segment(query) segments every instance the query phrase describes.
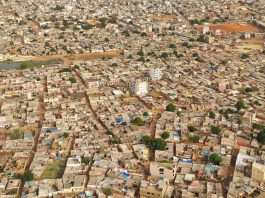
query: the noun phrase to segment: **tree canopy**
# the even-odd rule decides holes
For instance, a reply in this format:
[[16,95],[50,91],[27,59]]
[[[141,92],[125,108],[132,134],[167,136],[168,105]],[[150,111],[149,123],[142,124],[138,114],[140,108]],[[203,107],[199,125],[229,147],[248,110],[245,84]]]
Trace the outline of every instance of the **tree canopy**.
[[176,48],[176,45],[175,44],[171,44],[170,43],[169,48],[174,49]]
[[196,127],[190,125],[186,127],[188,128],[188,129],[189,131],[190,132],[194,132],[198,130]]
[[193,142],[194,143],[195,143],[199,142],[200,136],[196,135],[192,135],[194,136],[189,136],[189,140]]
[[210,162],[214,163],[215,165],[219,165],[223,160],[221,156],[215,153],[214,153],[210,155],[209,158]]
[[163,52],[161,56],[163,59],[167,59],[168,57],[168,53],[164,52]]
[[85,163],[87,165],[90,163],[91,159],[91,157],[83,157],[82,159],[82,163]]
[[235,105],[235,106],[237,109],[238,110],[247,108],[246,107],[246,106],[243,100],[239,99],[241,100],[238,100],[236,104]]
[[168,139],[170,136],[171,135],[167,132],[163,132],[161,135],[161,138],[164,139]]
[[221,129],[219,127],[215,126],[211,126],[211,130],[212,134],[216,134],[216,135],[220,133],[221,131]]
[[171,103],[167,105],[166,108],[167,111],[174,112],[176,110],[176,106],[172,103]]
[[214,112],[210,111],[209,114],[209,118],[213,119],[217,116],[216,115]]
[[265,144],[265,130],[263,130],[259,132],[257,136],[257,139],[259,143],[264,144]]
[[144,124],[144,120],[143,122],[142,118],[138,117],[136,117],[133,121],[134,124],[138,126],[143,126]]
[[143,136],[143,141],[148,147],[150,149],[154,151],[157,150],[165,150],[167,145],[167,144],[164,139],[160,138],[152,138],[148,136]]
[[106,195],[104,196],[108,196],[107,197],[112,195],[113,193],[113,189],[109,187],[105,187],[107,188],[102,188],[102,192]]
[[144,117],[148,117],[149,116],[148,112],[144,112],[143,115]]
[[34,174],[30,171],[28,171],[24,173],[23,177],[24,181],[32,181],[34,178]]

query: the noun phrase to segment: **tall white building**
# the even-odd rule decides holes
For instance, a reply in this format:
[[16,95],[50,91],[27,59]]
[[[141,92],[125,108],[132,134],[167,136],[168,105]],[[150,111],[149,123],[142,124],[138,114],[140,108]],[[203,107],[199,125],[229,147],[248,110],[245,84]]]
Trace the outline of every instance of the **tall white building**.
[[148,92],[148,81],[146,80],[138,79],[136,80],[131,82],[129,86],[130,91],[134,94],[140,96],[145,96]]
[[156,81],[157,80],[161,80],[162,78],[163,72],[162,74],[162,69],[160,68],[151,68],[149,72],[149,73],[151,80]]

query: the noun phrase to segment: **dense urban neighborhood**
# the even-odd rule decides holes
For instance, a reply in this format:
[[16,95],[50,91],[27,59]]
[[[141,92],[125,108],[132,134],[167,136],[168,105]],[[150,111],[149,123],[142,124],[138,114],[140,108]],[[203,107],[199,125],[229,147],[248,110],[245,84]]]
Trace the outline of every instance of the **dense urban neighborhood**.
[[265,0],[151,0],[71,0],[0,0],[0,107],[0,198],[33,198],[38,197],[75,198],[131,198],[135,197],[146,198],[265,198]]

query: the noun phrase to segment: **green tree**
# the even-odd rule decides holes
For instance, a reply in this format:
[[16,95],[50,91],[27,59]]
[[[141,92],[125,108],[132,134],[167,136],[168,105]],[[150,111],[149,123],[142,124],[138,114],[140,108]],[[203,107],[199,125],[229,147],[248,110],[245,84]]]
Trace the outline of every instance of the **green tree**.
[[138,126],[144,126],[144,120],[143,122],[142,118],[138,117],[136,117],[133,121],[134,124]]
[[221,60],[221,64],[224,65],[225,65],[229,62],[226,60]]
[[104,187],[106,188],[102,188],[102,192],[104,193],[106,197],[111,196],[113,193],[113,189],[109,187]]
[[129,54],[128,57],[130,59],[134,58],[133,57],[132,54]]
[[82,163],[86,164],[87,165],[90,163],[91,159],[91,157],[86,156],[82,158]]
[[245,59],[249,58],[249,55],[245,53],[244,52],[241,56],[241,59]]
[[198,42],[205,42],[205,38],[204,35],[200,35],[197,39]]
[[147,144],[148,144],[148,142],[152,139],[148,136],[146,135],[142,137],[144,143]]
[[222,157],[215,153],[214,153],[210,155],[209,158],[210,162],[214,163],[215,165],[219,165],[221,161],[222,162],[223,161]]
[[79,66],[78,65],[74,65],[74,69],[79,69]]
[[173,49],[176,49],[176,45],[174,44],[170,44],[169,47],[169,48]]
[[218,135],[221,131],[221,129],[219,127],[215,126],[211,126],[211,130],[212,134],[214,134]]
[[193,47],[187,42],[183,42],[185,43],[182,43],[182,46],[189,48]]
[[217,116],[216,115],[215,113],[211,111],[210,113],[209,111],[209,118],[213,119]]
[[260,131],[257,136],[257,139],[259,143],[264,144],[265,144],[265,130],[261,131]]
[[195,57],[199,57],[198,53],[193,53],[193,55],[191,56]]
[[143,141],[147,146],[150,149],[154,151],[157,150],[165,150],[167,145],[167,144],[164,139],[160,138],[154,138],[154,139],[148,136],[143,136]]
[[151,150],[155,151],[156,150],[165,150],[167,145],[167,143],[165,142],[166,141],[160,138],[154,138],[156,139],[152,139],[148,142],[148,146]]
[[247,108],[246,107],[246,106],[243,100],[239,99],[241,100],[238,100],[236,104],[235,105],[235,106],[237,109],[238,110]]
[[188,125],[187,127],[189,131],[190,132],[194,132],[198,130],[197,128],[191,125]]
[[198,143],[200,138],[200,136],[196,135],[192,135],[194,136],[189,136],[189,140],[193,142],[194,143]]
[[71,83],[76,83],[76,79],[74,77],[70,77],[69,80]]
[[174,112],[176,110],[176,106],[172,103],[168,104],[166,107],[166,111]]
[[67,68],[64,68],[60,70],[59,73],[70,72],[71,72],[71,69]]
[[144,112],[143,115],[144,117],[148,117],[149,116],[148,112]]
[[168,132],[164,132],[161,134],[161,138],[164,139],[168,139],[170,136]]
[[176,113],[178,117],[179,116],[181,115],[181,111],[177,111]]
[[246,89],[245,87],[245,92],[247,92],[248,93],[253,91],[253,88],[249,87],[247,87]]
[[66,132],[62,134],[62,137],[67,138],[69,137],[69,133],[66,133]]
[[261,106],[261,102],[260,104],[259,100],[255,100],[257,101],[254,101],[254,105],[259,106]]
[[144,54],[143,50],[140,50],[137,54],[137,55],[142,56],[144,56]]
[[163,52],[161,56],[163,59],[167,59],[168,57],[168,53],[164,52]]
[[139,61],[140,61],[144,63],[145,61],[145,59],[142,55],[141,57],[136,60]]
[[141,34],[140,35],[144,37],[145,36],[147,36],[147,33],[145,32],[141,32]]
[[252,126],[253,129],[261,130],[265,130],[265,126],[262,126],[264,125],[254,123]]
[[108,135],[113,135],[113,132],[110,130],[109,130],[105,133]]
[[28,171],[24,173],[23,176],[24,181],[32,181],[34,178],[34,174],[30,171]]
[[128,30],[125,30],[123,33],[124,36],[126,37],[130,37],[130,34]]

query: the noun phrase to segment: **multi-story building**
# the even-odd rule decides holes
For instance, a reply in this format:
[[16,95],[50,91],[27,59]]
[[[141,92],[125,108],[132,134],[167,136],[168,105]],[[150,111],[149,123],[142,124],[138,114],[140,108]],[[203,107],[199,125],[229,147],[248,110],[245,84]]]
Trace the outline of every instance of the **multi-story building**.
[[156,81],[157,80],[161,80],[162,78],[163,72],[162,74],[162,69],[160,68],[151,68],[149,72],[149,73],[151,80]]
[[129,87],[130,91],[134,94],[140,96],[145,96],[148,92],[148,81],[146,80],[138,79],[135,81],[130,82]]

